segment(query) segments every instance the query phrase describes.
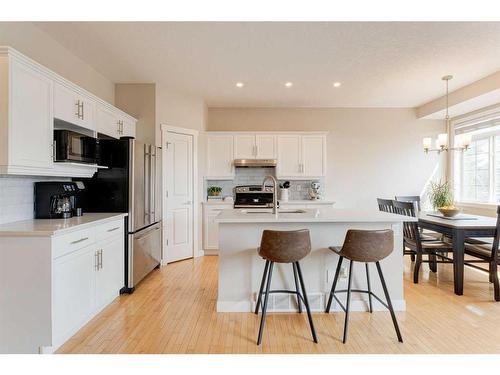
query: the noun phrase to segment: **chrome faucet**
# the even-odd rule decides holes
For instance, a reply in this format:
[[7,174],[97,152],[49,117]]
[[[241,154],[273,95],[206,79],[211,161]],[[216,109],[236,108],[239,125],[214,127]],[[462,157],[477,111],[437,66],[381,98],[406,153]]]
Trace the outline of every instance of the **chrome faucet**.
[[278,185],[277,181],[275,177],[271,175],[267,175],[264,179],[262,185],[262,190],[265,191],[265,185],[267,181],[267,180],[271,179],[273,184],[273,208],[272,213],[276,215],[277,215],[278,211],[278,206],[277,208],[278,203],[277,196],[277,185]]

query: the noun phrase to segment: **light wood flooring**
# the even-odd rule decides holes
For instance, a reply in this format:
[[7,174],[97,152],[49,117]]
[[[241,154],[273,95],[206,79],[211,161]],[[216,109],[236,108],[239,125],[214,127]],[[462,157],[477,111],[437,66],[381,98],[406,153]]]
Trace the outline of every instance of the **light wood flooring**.
[[326,314],[318,313],[313,316],[319,340],[318,344],[313,344],[305,314],[268,314],[262,347],[255,344],[260,316],[249,313],[217,313],[215,308],[217,295],[217,256],[208,256],[171,264],[153,272],[140,284],[132,295],[121,296],[84,327],[59,349],[58,353],[500,353],[500,303],[493,302],[493,290],[486,274],[466,268],[464,296],[456,296],[453,292],[452,265],[440,265],[438,274],[430,273],[426,264],[422,266],[420,285],[412,284],[409,259],[405,261],[405,295],[408,310],[397,314],[404,342],[398,344],[388,311],[371,313],[359,312],[351,313],[349,334],[347,344],[341,344],[344,313]]

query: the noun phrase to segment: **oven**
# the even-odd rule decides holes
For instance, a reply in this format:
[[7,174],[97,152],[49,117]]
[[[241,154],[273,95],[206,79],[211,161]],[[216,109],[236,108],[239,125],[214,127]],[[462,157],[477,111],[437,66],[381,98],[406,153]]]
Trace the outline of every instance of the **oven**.
[[54,130],[54,154],[56,162],[74,162],[95,164],[97,162],[99,151],[98,139],[83,134],[68,130]]
[[273,187],[266,186],[263,190],[261,185],[250,185],[248,186],[239,186],[235,187],[235,195],[234,208],[273,208],[273,197],[274,191]]

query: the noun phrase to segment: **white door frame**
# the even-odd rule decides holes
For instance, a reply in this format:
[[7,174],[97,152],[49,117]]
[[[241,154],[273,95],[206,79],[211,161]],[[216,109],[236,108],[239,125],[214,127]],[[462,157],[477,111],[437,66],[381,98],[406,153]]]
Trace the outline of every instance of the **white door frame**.
[[[193,208],[192,222],[193,228],[192,234],[193,236],[193,257],[200,256],[198,238],[199,240],[198,229],[199,203],[198,170],[198,138],[199,132],[196,130],[172,126],[165,124],[160,124],[161,130],[161,146],[163,148],[166,142],[167,132],[193,136],[192,156],[193,168],[192,176]],[[162,173],[162,217],[166,221],[168,209],[166,195],[166,173]],[[162,244],[162,265],[166,265],[166,249]],[[167,153],[165,148],[162,153],[163,157],[162,164],[163,167],[167,165]],[[164,229],[163,230],[164,238],[166,234]]]

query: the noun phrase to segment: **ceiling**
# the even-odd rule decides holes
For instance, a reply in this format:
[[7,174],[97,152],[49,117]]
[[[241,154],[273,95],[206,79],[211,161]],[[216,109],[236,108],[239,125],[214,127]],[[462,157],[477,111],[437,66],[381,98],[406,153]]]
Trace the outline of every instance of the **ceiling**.
[[[500,23],[454,22],[414,23],[364,22],[212,22],[41,22],[36,25],[112,81],[118,83],[156,82],[188,95],[203,97],[209,107],[240,106],[370,107],[416,107],[443,95],[444,87],[441,76],[452,73],[455,77],[450,84],[451,91],[500,70]],[[337,80],[343,85],[337,89],[332,86]],[[236,82],[244,82],[244,88],[236,88]],[[284,86],[287,81],[293,82],[291,89]]]

